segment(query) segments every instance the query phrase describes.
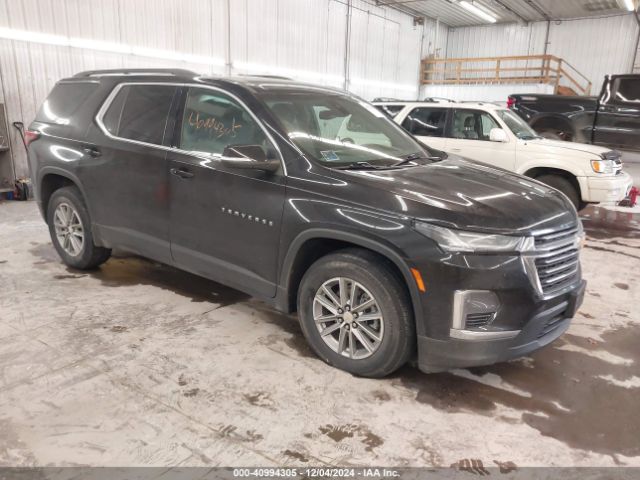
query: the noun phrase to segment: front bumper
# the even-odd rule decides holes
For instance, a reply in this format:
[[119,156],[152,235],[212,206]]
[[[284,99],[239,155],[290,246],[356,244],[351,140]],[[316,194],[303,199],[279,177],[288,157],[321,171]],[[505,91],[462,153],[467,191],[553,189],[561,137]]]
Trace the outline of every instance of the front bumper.
[[582,196],[583,201],[595,203],[604,202],[618,202],[626,197],[633,184],[633,179],[629,174],[623,171],[614,176],[602,177],[585,177],[587,186],[586,190]]
[[511,338],[503,339],[484,340],[480,338],[464,340],[454,338],[438,339],[425,336],[418,336],[418,367],[425,372],[435,372],[458,368],[487,365],[508,360],[526,355],[551,343],[566,331],[570,325],[571,319],[581,304],[584,296],[586,282],[582,279],[573,289],[540,305],[531,318],[526,321],[517,335]]

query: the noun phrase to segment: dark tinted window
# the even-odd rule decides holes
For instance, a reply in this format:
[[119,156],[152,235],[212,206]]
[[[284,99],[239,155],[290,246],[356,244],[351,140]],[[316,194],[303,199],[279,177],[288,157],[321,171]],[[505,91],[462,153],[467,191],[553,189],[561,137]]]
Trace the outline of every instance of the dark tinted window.
[[126,85],[121,88],[109,107],[102,120],[107,130],[115,136],[155,144],[162,144],[167,119],[176,87],[163,85]]
[[439,137],[443,136],[444,132],[447,110],[441,108],[419,107],[411,111],[402,124],[405,129],[411,133],[418,136],[428,136]]
[[405,107],[402,105],[375,105],[376,108],[389,116],[389,117],[393,118]]
[[65,125],[70,123],[70,118],[73,114],[89,97],[97,87],[98,85],[94,83],[59,83],[53,89],[42,105],[36,116],[36,121],[48,123],[53,123]]
[[640,79],[624,78],[618,79],[618,86],[617,90],[616,97],[618,101],[640,103]]
[[222,154],[225,147],[232,145],[258,145],[268,149],[270,145],[265,134],[247,110],[230,97],[220,92],[208,89],[191,88],[188,93],[182,124],[180,148],[184,150],[216,154]]

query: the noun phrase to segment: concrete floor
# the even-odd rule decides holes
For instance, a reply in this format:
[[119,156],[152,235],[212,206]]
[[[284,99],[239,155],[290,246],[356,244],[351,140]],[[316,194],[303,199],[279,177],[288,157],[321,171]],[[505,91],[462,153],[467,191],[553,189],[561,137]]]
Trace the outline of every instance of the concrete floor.
[[135,258],[113,258],[95,273],[72,271],[63,266],[50,243],[48,232],[33,202],[0,202],[0,465],[318,465],[448,466],[466,459],[478,459],[488,466],[575,465],[579,466],[640,465],[640,417],[638,413],[640,386],[640,316],[634,308],[639,304],[640,216],[591,208],[584,220],[590,234],[583,255],[584,275],[589,283],[585,301],[568,333],[550,347],[527,358],[491,367],[427,375],[409,367],[384,380],[358,379],[321,363],[307,348],[295,319],[278,313],[239,292],[171,268]]

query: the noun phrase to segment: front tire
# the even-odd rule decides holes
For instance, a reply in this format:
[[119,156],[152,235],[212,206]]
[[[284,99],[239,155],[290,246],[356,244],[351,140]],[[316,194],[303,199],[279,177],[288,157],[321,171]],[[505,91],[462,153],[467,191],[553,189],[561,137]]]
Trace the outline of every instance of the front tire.
[[547,185],[560,191],[569,199],[576,209],[578,211],[582,210],[588,205],[581,200],[579,192],[573,184],[567,179],[558,175],[541,175],[535,179]]
[[64,263],[70,267],[83,270],[94,268],[107,261],[112,251],[95,245],[93,240],[90,217],[79,190],[73,186],[68,186],[55,191],[50,198],[47,209],[47,221],[53,245]]
[[415,328],[410,300],[402,280],[388,260],[366,250],[350,249],[322,257],[311,266],[303,277],[298,294],[298,309],[302,330],[309,344],[319,357],[329,364],[358,376],[378,378],[388,375],[406,363],[413,353],[415,344]]

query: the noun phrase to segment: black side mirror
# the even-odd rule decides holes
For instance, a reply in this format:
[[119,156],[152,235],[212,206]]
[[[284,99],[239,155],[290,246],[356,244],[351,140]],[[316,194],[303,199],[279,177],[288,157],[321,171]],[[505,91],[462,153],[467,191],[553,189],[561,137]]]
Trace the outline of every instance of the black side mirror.
[[258,145],[233,145],[225,147],[220,162],[225,166],[231,168],[261,170],[273,172],[280,168],[280,161],[277,159],[270,159],[262,146]]

